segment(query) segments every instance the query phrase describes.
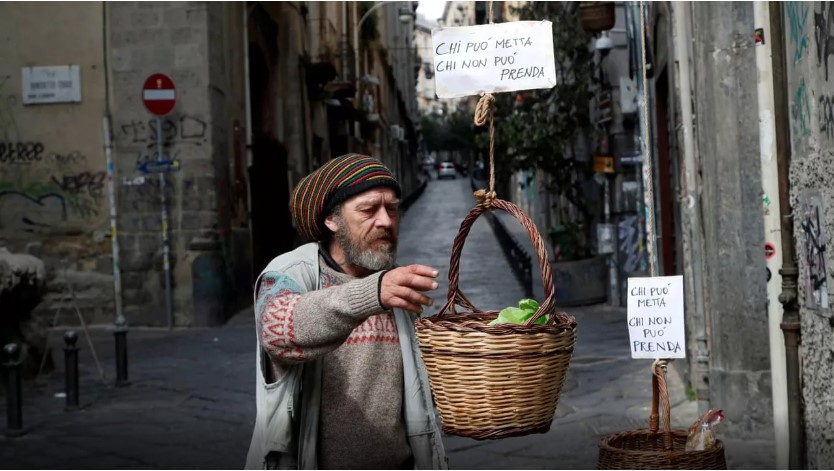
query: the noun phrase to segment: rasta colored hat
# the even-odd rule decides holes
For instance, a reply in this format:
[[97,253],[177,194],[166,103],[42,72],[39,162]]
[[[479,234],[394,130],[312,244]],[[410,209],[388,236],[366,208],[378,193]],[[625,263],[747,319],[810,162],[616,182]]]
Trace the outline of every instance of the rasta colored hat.
[[391,171],[380,161],[371,157],[359,154],[347,154],[328,161],[318,169],[302,179],[294,189],[290,203],[290,209],[293,220],[302,237],[308,240],[320,240],[325,231],[324,220],[335,206],[353,196],[372,188],[383,186],[392,188],[399,198],[402,189]]

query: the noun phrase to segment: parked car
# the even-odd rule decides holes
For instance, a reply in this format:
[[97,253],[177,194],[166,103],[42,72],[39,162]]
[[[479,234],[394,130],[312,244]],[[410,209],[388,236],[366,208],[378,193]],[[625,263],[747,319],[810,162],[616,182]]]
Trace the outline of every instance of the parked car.
[[457,175],[457,171],[454,163],[450,162],[441,162],[438,166],[438,179],[449,178],[456,179]]

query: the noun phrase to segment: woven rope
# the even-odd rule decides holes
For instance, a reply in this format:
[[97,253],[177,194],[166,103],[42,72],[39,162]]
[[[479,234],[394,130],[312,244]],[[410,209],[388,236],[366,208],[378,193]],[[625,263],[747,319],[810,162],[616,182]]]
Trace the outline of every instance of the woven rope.
[[[474,118],[474,123],[477,127],[486,124],[488,118],[489,124],[490,145],[489,154],[489,190],[480,189],[474,192],[477,204],[488,209],[492,207],[493,202],[497,197],[495,190],[494,159],[494,144],[495,140],[494,123],[495,97],[492,93],[484,93],[477,103]],[[489,24],[493,24],[493,3],[489,0],[488,7],[488,20]]]
[[475,196],[478,205],[488,208],[492,207],[492,203],[496,198],[496,193],[494,190],[495,183],[494,166],[494,122],[495,97],[490,93],[486,93],[481,96],[476,106],[474,121],[475,126],[482,126],[489,120],[490,145],[489,156],[489,191],[481,189],[475,192]]
[[[597,469],[726,469],[724,446],[720,440],[716,440],[715,447],[709,450],[699,451],[685,451],[688,430],[671,429],[671,409],[668,397],[668,390],[665,376],[666,360],[656,360],[653,365],[652,388],[652,402],[648,429],[637,430],[618,433],[602,438],[599,443],[599,452]],[[659,420],[659,405],[662,401],[662,429],[658,428]]]

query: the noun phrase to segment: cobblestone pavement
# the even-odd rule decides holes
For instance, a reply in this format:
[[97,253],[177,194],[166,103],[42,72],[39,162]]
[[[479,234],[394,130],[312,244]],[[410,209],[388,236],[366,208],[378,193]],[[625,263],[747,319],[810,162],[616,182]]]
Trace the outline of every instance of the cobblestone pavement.
[[[0,436],[0,463],[2,468],[77,469],[173,468],[186,469],[237,469],[243,466],[254,419],[254,327],[252,311],[248,308],[222,327],[167,330],[134,328],[129,331],[130,386],[119,388],[112,386],[115,373],[112,331],[109,326],[95,327],[90,331],[108,381],[101,383],[84,337],[79,338],[81,369],[81,408],[70,412],[64,411],[63,385],[61,328],[51,335],[58,370],[34,383],[25,383],[24,424],[30,431],[18,439]],[[453,469],[534,469],[538,468],[595,469],[598,438],[607,434],[646,426],[650,401],[650,362],[629,359],[624,309],[600,305],[568,310],[578,321],[578,343],[552,428],[548,433],[495,441],[479,441],[451,436],[444,438]],[[429,264],[447,274],[452,243],[462,220],[474,203],[467,179],[452,180],[431,180],[424,194],[405,214],[401,230],[400,262]],[[461,288],[479,308],[499,308],[516,303],[524,294],[512,275],[488,223],[478,219],[465,243],[461,266]],[[773,468],[769,444],[726,440],[730,468]],[[669,383],[674,425],[686,426],[697,418],[696,403],[688,401],[678,375],[670,369]],[[425,314],[434,314],[445,301],[448,287],[445,277],[433,295],[435,303]],[[0,424],[6,424],[5,409],[0,414]]]

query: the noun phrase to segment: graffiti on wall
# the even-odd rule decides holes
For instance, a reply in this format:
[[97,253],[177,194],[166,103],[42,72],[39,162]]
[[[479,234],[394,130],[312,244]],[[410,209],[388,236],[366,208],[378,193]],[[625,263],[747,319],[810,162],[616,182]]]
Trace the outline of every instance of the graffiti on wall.
[[[189,115],[183,115],[175,119],[162,119],[162,138],[164,145],[180,144],[201,145],[206,142],[208,125],[205,121],[197,117]],[[134,120],[120,125],[121,134],[128,144],[144,146],[149,149],[155,149],[157,144],[157,124],[155,119],[148,120]]]
[[823,225],[825,220],[820,193],[814,191],[803,193],[801,204],[801,225],[803,236],[802,256],[804,257],[805,305],[810,308],[819,309],[828,309],[827,275],[825,258],[827,245]]
[[817,53],[818,65],[823,65],[825,69],[825,78],[827,82],[829,77],[828,66],[829,56],[834,55],[834,24],[834,2],[821,2],[822,7],[820,13],[814,12],[814,28]]
[[[150,212],[159,211],[162,192],[158,176],[141,175],[133,178],[123,177],[122,181],[122,185],[124,189],[122,193],[124,204],[126,208],[135,212]],[[169,204],[173,204],[175,193],[177,188],[172,180],[173,176],[170,174],[165,174],[166,181],[165,194],[167,200]],[[192,190],[193,184],[191,178],[184,178],[181,183],[183,195]]]
[[67,209],[65,199],[57,193],[46,193],[38,196],[15,190],[0,190],[0,229],[16,228],[28,232],[36,232],[43,229],[50,228],[67,219]]
[[640,235],[640,218],[636,215],[622,217],[618,224],[618,244],[620,262],[623,272],[628,273],[645,270],[647,266],[644,247]]
[[805,51],[808,47],[808,38],[805,31],[805,27],[809,13],[808,3],[796,1],[792,1],[785,4],[785,12],[788,20],[790,43],[793,48],[794,63],[798,63],[802,58]]
[[810,121],[811,117],[810,110],[810,104],[805,79],[802,78],[794,94],[791,106],[791,116],[793,124],[793,134],[796,136],[806,136],[810,134]]
[[819,100],[818,103],[820,130],[821,135],[830,139],[834,138],[834,95],[822,95]]
[[94,172],[77,170],[86,166],[86,157],[78,151],[62,153],[46,152],[44,143],[24,141],[20,143],[8,142],[0,143],[1,154],[0,163],[0,209],[0,229],[18,229],[27,232],[33,232],[70,225],[84,224],[100,216],[105,196],[104,187],[107,175],[102,171]]
[[42,233],[57,230],[81,230],[88,229],[106,215],[106,193],[105,189],[106,175],[104,171],[90,171],[86,156],[81,151],[50,148],[50,144],[29,138],[19,131],[24,128],[16,121],[16,113],[20,111],[19,92],[8,89],[10,76],[0,76],[0,230],[19,231],[30,233]]
[[42,143],[29,141],[28,142],[0,141],[0,163],[7,164],[28,164],[42,161],[44,157],[43,153],[44,147]]
[[4,141],[17,141],[19,135],[17,123],[15,122],[14,110],[18,103],[17,95],[13,94],[8,94],[5,90],[12,76],[0,76],[0,138]]
[[[154,172],[148,172],[148,162],[175,161],[179,163],[175,171],[161,173],[165,181],[165,198],[170,211],[177,212],[197,211],[215,207],[206,203],[216,195],[214,188],[210,193],[201,190],[193,178],[180,167],[189,157],[205,152],[209,136],[209,123],[199,116],[184,114],[165,118],[159,122],[155,119],[137,119],[122,122],[116,126],[118,142],[133,153],[133,169],[124,169],[126,173],[121,180],[119,207],[123,210],[121,219],[127,232],[158,230],[158,215],[160,211],[162,191],[159,181],[159,175]],[[210,165],[210,162],[202,161],[189,166],[189,170],[199,175],[200,165]],[[180,220],[181,227],[193,225],[185,222],[187,218],[172,214],[172,220]],[[162,141],[161,156],[157,139]]]

